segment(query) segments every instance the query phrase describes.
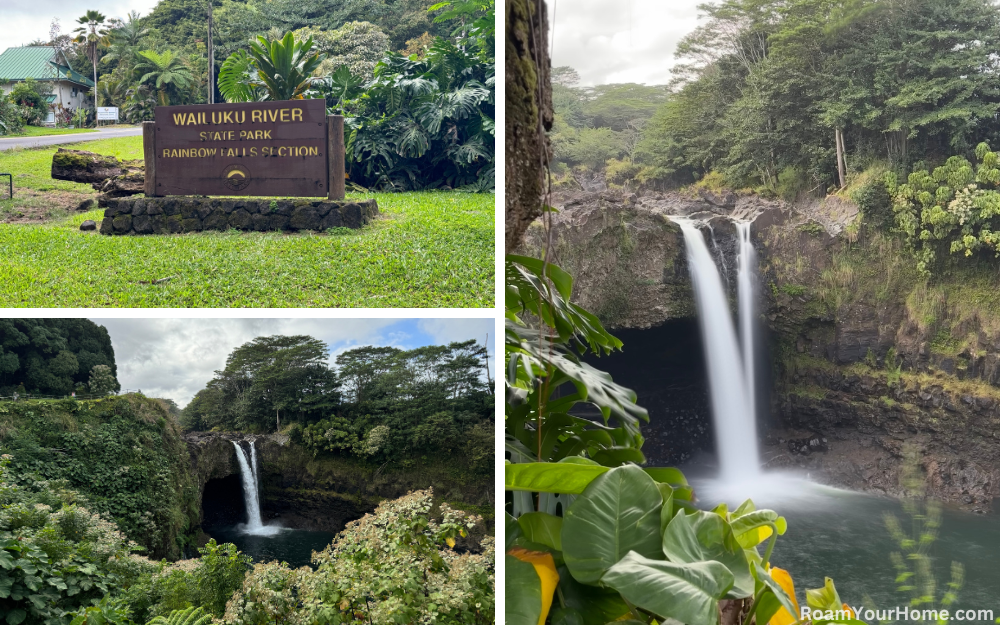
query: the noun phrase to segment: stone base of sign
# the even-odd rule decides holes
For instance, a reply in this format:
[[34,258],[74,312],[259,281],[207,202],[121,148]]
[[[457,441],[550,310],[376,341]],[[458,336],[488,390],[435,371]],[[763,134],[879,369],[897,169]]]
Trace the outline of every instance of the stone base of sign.
[[379,214],[375,199],[356,201],[242,199],[230,199],[199,197],[134,197],[112,198],[102,201],[106,206],[99,233],[109,235],[175,234],[188,232],[240,230],[245,231],[323,231],[337,227],[360,228],[374,219]]

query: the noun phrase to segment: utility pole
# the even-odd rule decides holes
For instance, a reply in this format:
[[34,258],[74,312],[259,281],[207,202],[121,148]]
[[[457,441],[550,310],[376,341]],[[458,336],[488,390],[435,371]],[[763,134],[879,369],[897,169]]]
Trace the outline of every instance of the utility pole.
[[208,0],[208,36],[207,43],[208,65],[208,97],[207,102],[214,105],[214,63],[213,40],[213,0]]

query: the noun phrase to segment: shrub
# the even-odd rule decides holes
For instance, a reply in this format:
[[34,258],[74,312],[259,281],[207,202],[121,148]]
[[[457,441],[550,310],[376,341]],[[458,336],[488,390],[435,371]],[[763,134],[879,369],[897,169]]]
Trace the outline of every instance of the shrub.
[[897,187],[887,178],[894,200],[893,207],[897,225],[904,235],[917,261],[917,269],[925,275],[929,274],[942,253],[961,253],[968,258],[981,251],[1000,257],[1000,187],[1000,157],[985,143],[980,143],[975,151],[978,162],[975,166],[962,156],[952,156],[941,166],[932,171],[920,169],[909,174],[906,183]]
[[7,615],[7,623],[14,625],[23,622],[51,625],[68,625],[76,611],[98,601],[118,583],[129,583],[129,566],[122,564],[136,547],[120,533],[114,523],[89,510],[87,500],[61,480],[47,481],[27,472],[16,477],[10,469],[11,455],[0,456],[0,567],[5,573],[0,579],[0,613]]
[[22,131],[23,127],[23,121],[20,116],[18,108],[5,94],[0,93],[0,135],[16,134]]
[[886,185],[886,176],[888,172],[883,168],[877,168],[863,174],[858,186],[851,192],[851,199],[858,205],[864,221],[870,225],[882,231],[887,231],[893,226],[894,220],[892,205],[892,198]]
[[9,98],[20,110],[20,116],[25,124],[38,125],[44,121],[49,111],[47,98],[51,93],[44,84],[38,82],[33,79],[29,78],[16,84],[10,93]]
[[213,538],[204,547],[199,549],[200,558],[169,563],[163,562],[156,564],[135,584],[124,592],[133,619],[142,623],[151,618],[167,616],[176,611],[198,606],[213,616],[220,617],[225,613],[227,603],[235,592],[241,588],[248,570],[251,566],[251,559],[237,550],[234,544],[217,544]]
[[458,554],[452,549],[456,539],[478,524],[482,519],[441,505],[440,518],[431,516],[432,491],[416,491],[396,500],[382,503],[375,512],[349,524],[326,550],[314,555],[315,572],[306,567],[293,571],[283,564],[258,564],[246,578],[241,592],[234,595],[227,607],[224,622],[235,625],[338,623],[350,624],[429,623],[479,624],[494,623],[494,548],[492,536],[482,540],[482,554]]

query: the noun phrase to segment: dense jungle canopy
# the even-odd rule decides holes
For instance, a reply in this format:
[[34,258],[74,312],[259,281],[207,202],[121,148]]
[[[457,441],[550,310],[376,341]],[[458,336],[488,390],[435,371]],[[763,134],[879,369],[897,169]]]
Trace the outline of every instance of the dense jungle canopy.
[[877,164],[906,173],[925,165],[938,165],[955,153],[969,158],[980,141],[995,146],[1000,138],[996,114],[1000,103],[998,63],[1000,8],[987,0],[730,0],[701,6],[704,20],[677,45],[673,84],[662,86],[628,85],[580,86],[572,68],[553,69],[555,170],[561,181],[572,185],[602,170],[610,184],[665,188],[692,183],[715,171],[721,178],[715,184],[752,188],[788,196],[845,186],[844,177]]

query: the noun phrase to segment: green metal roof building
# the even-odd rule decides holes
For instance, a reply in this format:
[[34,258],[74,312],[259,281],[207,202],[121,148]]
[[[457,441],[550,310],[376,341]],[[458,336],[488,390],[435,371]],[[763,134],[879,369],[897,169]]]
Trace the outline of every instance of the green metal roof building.
[[64,56],[57,48],[48,46],[25,46],[6,49],[0,56],[0,89],[9,94],[15,84],[30,78],[50,84],[53,93],[49,98],[50,106],[49,123],[54,123],[56,114],[59,110],[70,111],[83,105],[94,84],[92,80],[70,68]]

